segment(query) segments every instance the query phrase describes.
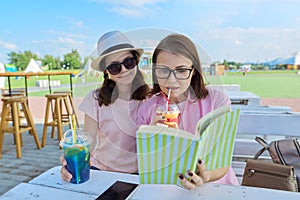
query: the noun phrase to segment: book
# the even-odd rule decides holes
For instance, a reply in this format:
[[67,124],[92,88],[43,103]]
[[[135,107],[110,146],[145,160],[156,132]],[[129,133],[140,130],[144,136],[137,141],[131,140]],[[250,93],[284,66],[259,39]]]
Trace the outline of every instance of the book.
[[179,184],[178,173],[187,175],[187,170],[196,171],[198,158],[202,160],[208,170],[214,170],[216,169],[230,166],[232,158],[235,138],[239,116],[239,108],[231,112],[228,107],[221,107],[203,116],[198,122],[195,130],[195,134],[179,129],[156,125],[141,125],[136,133],[138,163],[140,184]]

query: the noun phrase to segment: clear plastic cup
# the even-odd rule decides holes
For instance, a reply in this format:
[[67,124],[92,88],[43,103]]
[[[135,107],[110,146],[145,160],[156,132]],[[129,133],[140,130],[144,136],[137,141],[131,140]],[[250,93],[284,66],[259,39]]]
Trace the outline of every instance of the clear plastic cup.
[[170,104],[167,109],[166,106],[161,105],[157,107],[156,112],[156,124],[163,124],[168,126],[169,127],[177,128],[179,127],[180,117],[180,111],[178,106],[176,105],[178,104]]
[[62,148],[64,153],[64,157],[67,162],[67,169],[72,175],[71,183],[74,183],[79,184],[85,182],[89,180],[90,174],[90,145],[91,139],[87,133],[84,129],[77,129],[76,132],[76,141],[74,144],[73,140],[73,136],[71,128],[70,130],[65,131],[63,139],[59,142]]

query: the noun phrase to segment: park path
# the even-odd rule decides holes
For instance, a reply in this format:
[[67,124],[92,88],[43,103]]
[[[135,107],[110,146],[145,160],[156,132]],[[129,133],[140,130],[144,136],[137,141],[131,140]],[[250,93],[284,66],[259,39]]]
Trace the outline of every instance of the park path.
[[[46,104],[46,97],[29,97],[29,109],[30,109],[35,122],[38,123],[44,123]],[[84,115],[80,110],[79,112],[78,107],[83,99],[83,97],[73,97],[76,111],[79,122],[83,123],[84,119]]]
[[287,106],[291,108],[293,112],[300,112],[300,98],[261,98],[261,105],[278,106]]

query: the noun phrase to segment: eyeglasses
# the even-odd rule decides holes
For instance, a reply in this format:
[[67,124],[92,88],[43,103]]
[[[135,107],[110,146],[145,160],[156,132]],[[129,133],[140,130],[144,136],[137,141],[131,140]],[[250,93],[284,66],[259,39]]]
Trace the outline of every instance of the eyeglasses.
[[194,68],[178,68],[174,70],[172,70],[166,67],[160,66],[156,66],[154,69],[155,75],[156,73],[157,78],[162,79],[166,79],[170,77],[171,72],[173,72],[173,74],[177,79],[181,80],[185,80],[189,78],[191,73],[193,69]]
[[115,75],[119,74],[122,70],[122,66],[120,65],[125,65],[123,66],[127,69],[131,69],[135,68],[135,67],[137,64],[137,57],[133,56],[135,57],[130,57],[126,58],[121,62],[114,62],[105,68],[109,71],[110,74]]

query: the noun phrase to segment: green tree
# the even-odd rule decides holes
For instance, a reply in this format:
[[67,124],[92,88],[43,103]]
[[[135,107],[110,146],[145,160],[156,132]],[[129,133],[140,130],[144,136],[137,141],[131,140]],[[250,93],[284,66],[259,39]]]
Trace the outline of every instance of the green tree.
[[223,64],[225,68],[225,70],[228,70],[229,68],[229,66],[226,60],[225,61],[224,59]]
[[14,64],[19,70],[25,70],[25,69],[29,63],[31,58],[38,60],[38,56],[30,51],[28,50],[26,51],[17,53],[15,52],[11,52],[7,54],[9,58],[8,59],[10,63],[10,64]]
[[66,69],[80,69],[81,65],[82,65],[81,58],[77,50],[72,49],[72,52],[70,53],[68,53],[64,55],[63,68]]
[[58,69],[57,62],[56,63],[56,58],[54,56],[47,54],[46,54],[43,59],[42,61],[42,65],[44,66],[48,65],[48,69],[51,70]]
[[10,64],[12,64],[16,65],[17,61],[18,61],[18,57],[19,57],[18,53],[12,51],[9,53],[7,53],[8,59]]

